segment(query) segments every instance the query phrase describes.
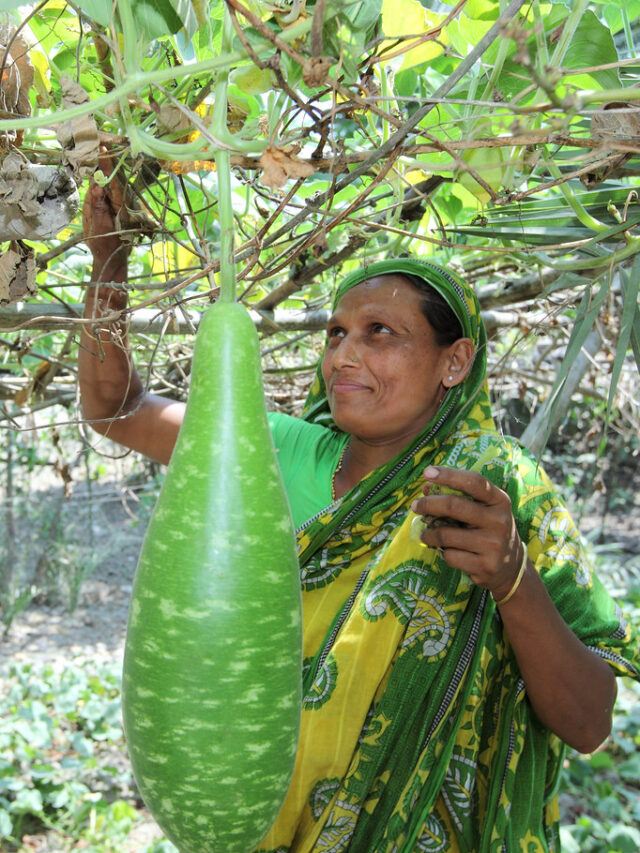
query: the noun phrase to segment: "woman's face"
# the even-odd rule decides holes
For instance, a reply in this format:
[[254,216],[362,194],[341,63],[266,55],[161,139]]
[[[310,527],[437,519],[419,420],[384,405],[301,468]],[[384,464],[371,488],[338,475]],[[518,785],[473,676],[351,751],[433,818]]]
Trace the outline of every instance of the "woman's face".
[[393,274],[369,279],[354,287],[342,297],[328,324],[328,342],[322,364],[322,373],[333,418],[340,429],[369,443],[397,445],[397,452],[420,432],[437,411],[445,390],[442,384],[450,372],[451,355],[456,345],[441,347],[436,343],[434,331],[422,312],[420,294],[404,277]]

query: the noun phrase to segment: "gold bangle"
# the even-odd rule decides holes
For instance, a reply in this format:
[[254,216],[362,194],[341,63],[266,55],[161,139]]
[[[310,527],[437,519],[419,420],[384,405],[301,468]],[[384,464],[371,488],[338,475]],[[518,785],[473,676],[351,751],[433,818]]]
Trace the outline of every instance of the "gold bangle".
[[516,578],[509,592],[501,600],[495,600],[496,606],[501,606],[510,600],[517,590],[522,580],[527,565],[528,557],[528,552],[523,543],[524,554],[520,568]]

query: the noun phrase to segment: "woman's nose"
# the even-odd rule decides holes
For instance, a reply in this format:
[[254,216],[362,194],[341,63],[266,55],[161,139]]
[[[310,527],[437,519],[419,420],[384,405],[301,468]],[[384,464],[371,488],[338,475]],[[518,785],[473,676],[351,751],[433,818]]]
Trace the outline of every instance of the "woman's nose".
[[334,364],[336,367],[347,366],[353,366],[359,362],[359,357],[356,343],[351,336],[345,335],[340,341],[338,345],[334,350],[333,355]]

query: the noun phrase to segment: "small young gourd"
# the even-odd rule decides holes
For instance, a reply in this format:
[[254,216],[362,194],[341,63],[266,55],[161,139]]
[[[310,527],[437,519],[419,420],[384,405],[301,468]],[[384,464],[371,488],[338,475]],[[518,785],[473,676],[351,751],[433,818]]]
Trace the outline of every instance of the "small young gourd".
[[246,853],[258,844],[274,820],[287,790],[295,756],[301,701],[301,618],[299,574],[292,523],[275,456],[264,405],[257,333],[247,311],[237,302],[220,302],[207,309],[195,345],[190,394],[184,421],[142,549],[132,595],[124,661],[123,704],[125,733],[137,783],[147,806],[169,839],[184,853]]

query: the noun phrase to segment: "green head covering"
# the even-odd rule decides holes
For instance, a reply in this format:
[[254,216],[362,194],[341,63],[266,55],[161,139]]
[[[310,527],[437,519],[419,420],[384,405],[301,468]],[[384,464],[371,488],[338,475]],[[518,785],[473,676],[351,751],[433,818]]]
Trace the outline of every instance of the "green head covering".
[[[455,422],[465,413],[483,390],[486,371],[486,332],[481,317],[479,305],[474,291],[453,273],[428,262],[412,258],[404,257],[369,264],[349,274],[338,287],[333,303],[334,310],[345,293],[362,282],[378,276],[396,274],[409,274],[419,277],[443,297],[459,321],[462,329],[462,336],[470,338],[474,344],[475,356],[472,368],[463,382],[449,390],[434,420],[439,421],[446,414],[446,423]],[[305,404],[303,416],[306,420],[335,428],[330,411],[320,364]],[[433,421],[424,428],[423,435],[431,431]]]

